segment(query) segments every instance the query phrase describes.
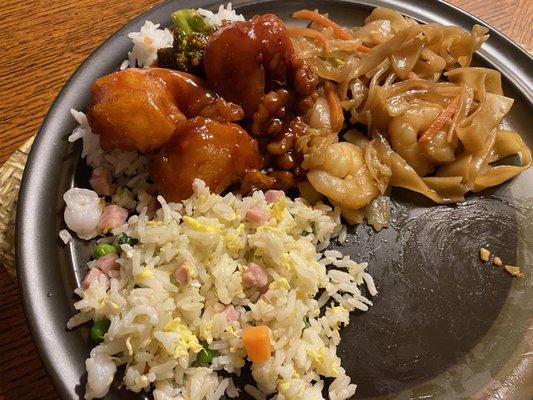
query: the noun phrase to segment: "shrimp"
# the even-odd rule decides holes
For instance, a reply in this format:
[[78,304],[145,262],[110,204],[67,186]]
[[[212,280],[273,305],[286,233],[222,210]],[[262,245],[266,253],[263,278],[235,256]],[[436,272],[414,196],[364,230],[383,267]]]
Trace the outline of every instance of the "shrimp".
[[203,179],[213,193],[220,193],[233,184],[239,182],[247,170],[260,168],[263,160],[259,152],[257,141],[252,138],[246,131],[236,124],[218,122],[207,118],[197,117],[179,125],[173,137],[158,153],[153,156],[150,167],[150,175],[165,198],[171,201],[181,201],[191,196],[193,192],[192,186],[195,178]]
[[204,65],[208,84],[223,97],[243,107],[246,118],[250,118],[257,109],[265,92],[265,88],[275,81],[280,82],[286,81],[294,51],[291,40],[283,23],[277,16],[270,14],[256,16],[248,21],[239,21],[224,25],[210,37],[206,47]]
[[315,156],[311,148],[311,154],[306,157],[302,166],[308,170],[307,178],[316,191],[326,196],[334,203],[348,210],[356,210],[369,204],[380,192],[365,163],[363,151],[354,144],[347,142],[338,142],[321,147],[318,151],[322,154]]
[[455,144],[447,142],[447,131],[441,130],[426,141],[419,141],[419,135],[427,129],[434,120],[438,117],[442,110],[439,105],[422,102],[417,102],[403,114],[392,119],[389,123],[389,131],[392,148],[416,171],[419,176],[424,176],[431,172],[436,164],[445,163],[453,161],[455,157]]
[[99,135],[101,147],[105,150],[117,148],[127,151],[138,151],[145,153],[159,149],[169,141],[178,125],[188,118],[202,116],[222,122],[229,122],[241,119],[244,115],[241,107],[226,101],[207,89],[201,79],[187,73],[160,68],[150,68],[144,69],[130,68],[125,70],[113,73],[98,79],[91,88],[92,98],[87,117],[93,132]]
[[64,219],[69,229],[77,233],[79,238],[88,240],[94,237],[99,233],[98,226],[102,213],[102,209],[100,205],[100,199],[95,191],[74,187],[67,191],[63,196],[66,206],[64,213]]
[[87,359],[85,363],[87,371],[87,391],[85,398],[89,399],[96,398],[100,398],[106,395],[113,380],[116,370],[116,366],[112,358],[108,355],[104,353],[95,352]]

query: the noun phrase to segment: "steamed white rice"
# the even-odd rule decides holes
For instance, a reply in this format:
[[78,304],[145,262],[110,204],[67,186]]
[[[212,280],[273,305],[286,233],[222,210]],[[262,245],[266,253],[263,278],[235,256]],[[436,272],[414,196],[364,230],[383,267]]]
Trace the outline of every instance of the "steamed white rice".
[[228,3],[226,6],[220,5],[216,13],[209,10],[200,8],[199,7],[198,12],[205,18],[206,22],[216,27],[220,26],[224,21],[233,21],[231,22],[240,21],[244,21],[245,19],[242,14],[237,14],[232,8],[232,4]]
[[[111,170],[118,191],[107,202],[127,208],[131,215],[126,224],[113,230],[113,235],[98,240],[110,243],[123,232],[139,240],[135,246],[121,245],[120,272],[116,277],[94,279],[88,289],[74,291],[82,298],[74,304],[79,313],[69,320],[67,326],[73,328],[88,321],[111,320],[104,342],[93,348],[86,362],[88,375],[85,399],[99,398],[106,394],[118,368],[124,368],[123,386],[134,392],[152,391],[155,400],[217,400],[223,397],[236,398],[243,389],[256,399],[265,399],[274,392],[276,400],[323,399],[324,377],[335,378],[328,389],[326,399],[345,400],[354,394],[357,385],[351,383],[336,353],[340,340],[339,329],[349,323],[350,313],[356,309],[366,311],[372,302],[360,292],[360,286],[365,285],[372,296],[378,294],[373,281],[366,271],[367,263],[357,263],[338,251],[326,250],[332,241],[344,242],[347,228],[341,224],[339,210],[323,204],[311,206],[301,199],[292,200],[285,197],[274,204],[267,204],[261,191],[245,198],[230,193],[224,196],[212,194],[202,181],[196,180],[192,197],[181,203],[168,203],[159,195],[158,200],[162,206],[152,219],[147,214],[147,206],[152,198],[147,169],[148,159],[140,154],[117,151],[103,152],[83,113],[71,110],[78,124],[68,141],[83,140],[83,156],[91,168],[105,167]],[[247,359],[242,339],[242,329],[248,325],[265,325],[270,328],[272,356],[266,363],[251,365],[254,381],[239,389],[232,378],[223,376],[222,371],[239,376]],[[129,35],[134,44],[128,59],[121,67],[152,65],[158,48],[172,46],[172,33],[148,21],[140,31]],[[243,285],[242,276],[249,262],[259,263],[268,274],[268,289],[263,293]],[[206,10],[199,11],[212,25],[219,25],[222,20],[245,20],[228,5],[216,13]],[[219,354],[208,367],[195,364],[200,339],[205,341]],[[246,221],[246,211],[253,207],[270,212],[273,216],[266,225],[258,227]],[[180,264],[186,261],[193,266],[192,277],[185,285],[176,281],[174,274]],[[224,309],[231,303],[239,314],[235,322],[227,322]],[[60,231],[65,244],[72,239],[68,231]],[[88,268],[95,268],[95,261],[89,261]]]

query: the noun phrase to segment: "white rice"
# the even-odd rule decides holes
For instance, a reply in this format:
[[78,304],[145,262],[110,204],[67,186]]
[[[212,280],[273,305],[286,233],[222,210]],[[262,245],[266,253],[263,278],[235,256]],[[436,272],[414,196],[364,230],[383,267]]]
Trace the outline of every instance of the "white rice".
[[59,236],[61,240],[62,240],[64,244],[67,244],[73,240],[72,236],[68,230],[64,229],[59,232]]
[[208,23],[216,27],[220,26],[224,21],[246,21],[242,14],[237,14],[232,8],[232,4],[228,3],[226,6],[220,5],[217,12],[213,12],[209,10],[200,8],[199,7],[198,11],[204,18]]
[[340,244],[344,243],[347,239],[347,226],[345,225],[344,224],[339,235],[338,240]]
[[130,66],[129,59],[127,59],[123,61],[119,67],[119,71],[120,69],[121,71],[129,67]]
[[127,35],[133,41],[133,48],[128,54],[129,66],[150,67],[157,57],[157,50],[161,48],[172,47],[173,43],[173,33],[168,29],[158,29],[160,25],[152,23],[151,21],[146,21],[139,32],[133,32]]
[[[325,250],[334,239],[344,243],[347,236],[346,227],[341,224],[339,210],[323,204],[310,206],[300,199],[292,200],[285,198],[273,205],[267,204],[262,191],[245,198],[230,193],[224,196],[212,194],[202,181],[195,180],[193,197],[181,203],[167,203],[163,197],[157,196],[161,207],[152,219],[147,214],[147,206],[153,199],[149,189],[147,156],[119,151],[103,152],[83,113],[71,110],[79,125],[69,137],[69,141],[83,140],[82,154],[91,168],[105,167],[110,169],[118,189],[110,202],[126,208],[133,214],[125,225],[113,231],[114,236],[101,240],[110,244],[123,232],[139,240],[135,246],[122,245],[119,261],[120,275],[94,279],[88,289],[74,290],[82,298],[74,304],[79,313],[69,320],[67,326],[72,328],[91,320],[96,321],[106,318],[112,322],[103,342],[92,349],[86,364],[88,375],[85,396],[87,400],[105,396],[118,367],[124,367],[123,385],[131,391],[151,390],[155,400],[217,400],[225,396],[235,398],[240,394],[232,379],[221,376],[223,372],[239,375],[246,359],[241,330],[248,325],[267,325],[271,334],[272,356],[266,363],[251,365],[255,384],[245,385],[244,390],[257,399],[265,399],[275,392],[277,400],[323,399],[324,377],[334,378],[326,397],[332,400],[343,400],[353,396],[356,387],[347,376],[336,353],[340,339],[339,328],[349,323],[349,313],[357,309],[364,311],[373,303],[361,293],[358,286],[365,284],[372,296],[377,294],[375,284],[366,270],[366,263],[358,264],[338,251]],[[172,33],[147,20],[139,32],[129,34],[134,47],[120,68],[150,66],[156,57],[157,49],[172,46]],[[251,261],[261,264],[268,274],[268,289],[263,293],[243,285],[241,276]],[[217,14],[207,10],[198,10],[209,22],[217,27],[224,20],[245,20],[229,6],[220,6]],[[199,340],[205,340],[218,354],[209,366],[195,365]],[[270,212],[275,217],[259,228],[246,221],[246,211],[254,206]],[[192,278],[185,284],[179,284],[173,276],[177,269],[185,261],[193,266]],[[230,303],[238,313],[238,321],[227,322],[224,309]],[[66,243],[72,239],[68,231],[62,230],[59,237]],[[92,260],[87,266],[96,267]]]

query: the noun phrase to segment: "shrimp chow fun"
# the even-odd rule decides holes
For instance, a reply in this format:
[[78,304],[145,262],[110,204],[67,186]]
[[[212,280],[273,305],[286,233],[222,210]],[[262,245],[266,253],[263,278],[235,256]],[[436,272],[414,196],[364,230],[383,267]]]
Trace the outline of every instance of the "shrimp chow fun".
[[[471,30],[431,23],[424,26],[387,8],[375,8],[360,26],[341,26],[319,10],[298,10],[287,25],[275,14],[256,15],[247,20],[227,4],[216,11],[184,9],[172,13],[172,26],[162,27],[147,20],[138,32],[130,32],[131,50],[119,69],[97,79],[90,87],[90,102],[84,111],[70,110],[78,124],[68,141],[82,140],[82,155],[91,174],[87,187],[72,187],[63,195],[65,228],[58,233],[65,244],[76,239],[87,241],[93,251],[73,305],[78,312],[67,322],[68,329],[88,325],[94,345],[86,362],[85,399],[103,398],[113,383],[135,393],[147,392],[156,400],[239,398],[243,392],[257,399],[349,399],[357,392],[337,353],[342,328],[349,323],[351,313],[368,311],[377,292],[369,266],[341,253],[349,225],[367,223],[377,231],[388,228],[393,188],[402,187],[437,204],[460,203],[468,195],[506,182],[531,166],[531,153],[518,133],[506,129],[502,122],[514,102],[503,94],[500,72],[471,65],[473,55],[488,38],[488,29],[475,24]],[[245,370],[252,374],[243,386],[235,380]]]

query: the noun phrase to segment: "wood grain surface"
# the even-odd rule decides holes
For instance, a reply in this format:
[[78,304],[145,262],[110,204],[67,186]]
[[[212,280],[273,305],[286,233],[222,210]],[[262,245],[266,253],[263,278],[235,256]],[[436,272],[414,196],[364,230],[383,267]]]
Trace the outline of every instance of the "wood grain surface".
[[[35,134],[53,100],[66,80],[90,53],[106,38],[130,19],[160,2],[152,0],[2,0],[0,11],[0,165],[29,137]],[[17,284],[2,267],[0,261],[0,400],[13,400],[58,399],[56,394],[39,359],[32,341],[23,312]],[[514,40],[528,47],[533,47],[533,0],[451,0],[452,3],[473,14],[500,30]]]

